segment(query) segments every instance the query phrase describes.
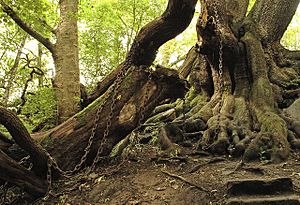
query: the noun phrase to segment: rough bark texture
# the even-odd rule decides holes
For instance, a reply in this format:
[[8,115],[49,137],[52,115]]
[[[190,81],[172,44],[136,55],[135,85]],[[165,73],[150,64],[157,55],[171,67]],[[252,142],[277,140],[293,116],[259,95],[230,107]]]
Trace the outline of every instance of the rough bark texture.
[[242,156],[242,160],[264,160],[281,161],[288,158],[291,148],[299,148],[300,137],[298,132],[299,122],[283,113],[281,108],[286,108],[292,102],[299,97],[300,78],[299,65],[299,51],[289,51],[281,46],[279,42],[297,8],[300,0],[287,2],[281,1],[257,1],[249,15],[245,16],[249,1],[227,1],[203,0],[201,4],[201,14],[197,24],[198,42],[189,52],[181,70],[181,75],[185,77],[189,76],[189,80],[192,87],[189,92],[184,103],[179,101],[168,105],[164,105],[147,121],[154,122],[160,121],[169,122],[160,129],[160,136],[166,144],[161,147],[173,148],[177,149],[168,139],[177,143],[179,139],[183,140],[192,138],[199,139],[197,148],[217,154],[227,154],[238,157]]
[[[16,143],[29,154],[33,162],[33,168],[32,170],[39,176],[45,176],[46,170],[47,161],[47,157],[44,151],[41,146],[35,143],[26,129],[26,128],[13,112],[8,110],[4,108],[0,108],[0,116],[1,114],[0,122],[8,131]],[[0,172],[5,172],[5,169]]]
[[[188,0],[181,1],[177,0],[169,1],[166,11],[159,17],[142,28],[135,40],[129,52],[131,54],[130,59],[131,64],[138,66],[150,66],[153,62],[156,56],[156,53],[159,47],[169,40],[175,37],[184,30],[190,23],[193,17],[194,13],[195,5],[197,0],[188,1]],[[98,97],[102,95],[115,80],[118,73],[124,64],[122,63],[101,82],[97,86],[94,92],[90,96],[85,104],[89,104]]]
[[[288,158],[290,150],[290,146],[295,147],[299,141],[297,134],[291,141],[288,137],[288,124],[295,122],[289,122],[279,114],[278,104],[283,101],[282,96],[278,98],[278,93],[286,93],[284,84],[292,80],[299,80],[299,67],[295,66],[298,61],[293,58],[293,64],[282,66],[283,62],[278,60],[277,56],[284,56],[287,51],[279,46],[279,41],[287,27],[296,10],[299,0],[286,2],[280,1],[257,1],[249,15],[245,17],[248,1],[226,1],[224,5],[223,1],[201,1],[201,14],[197,25],[198,37],[200,44],[198,57],[193,61],[195,54],[190,56],[186,62],[191,66],[190,79],[196,93],[190,103],[192,108],[187,114],[187,118],[194,119],[201,119],[207,123],[208,127],[199,143],[199,148],[222,154],[228,153],[237,156],[242,155],[244,160],[261,159],[270,159],[277,162]],[[203,102],[199,95],[210,96],[207,103]],[[197,105],[193,106],[194,101],[198,101]],[[213,88],[211,93],[207,88]],[[201,63],[196,63],[197,59]],[[295,86],[299,88],[299,84]]]
[[[176,71],[162,68],[157,68],[155,72],[144,71],[153,62],[157,49],[165,42],[174,37],[186,27],[191,20],[196,1],[170,0],[166,11],[161,16],[144,27],[138,35],[125,60],[116,73],[112,73],[106,81],[109,89],[86,108],[56,128],[39,137],[40,141],[58,162],[63,169],[72,169],[81,160],[93,129],[96,133],[92,139],[93,143],[89,151],[85,165],[92,164],[98,149],[102,146],[100,156],[107,156],[115,145],[123,139],[139,125],[139,121],[144,121],[154,109],[153,115],[146,122],[162,122],[163,126],[158,128],[163,149],[170,149],[179,147],[173,143],[179,143],[188,138],[198,140],[197,148],[217,154],[228,154],[239,157],[244,160],[263,159],[278,161],[287,159],[291,148],[300,148],[300,122],[283,113],[281,109],[288,106],[285,100],[293,100],[299,96],[300,83],[300,76],[299,67],[300,55],[298,51],[292,52],[285,49],[278,42],[287,26],[292,14],[282,17],[282,11],[293,13],[299,0],[284,4],[279,1],[257,1],[249,16],[245,17],[249,1],[221,1],[211,0],[201,1],[201,13],[197,27],[199,44],[191,49],[182,69],[182,76],[190,76],[189,80],[192,86],[185,100],[173,101],[177,98],[182,97],[186,90],[185,82],[179,78]],[[6,120],[13,118],[9,114],[1,121],[10,131],[13,136],[20,136],[18,144],[22,145],[24,139],[28,140],[28,134],[15,132],[24,129],[19,127],[13,128],[14,123],[19,126],[20,122]],[[39,148],[29,140],[31,154],[37,153],[43,159],[44,153],[38,153]],[[271,29],[270,34],[263,33],[260,26],[266,24],[275,24],[267,27]],[[121,84],[118,90],[110,90],[115,86],[110,86],[113,78]],[[275,18],[285,18],[279,23],[271,19],[259,17],[270,14]],[[171,104],[159,105],[167,99],[171,99]],[[99,112],[99,106],[103,103],[103,110]],[[277,24],[286,27],[280,29]],[[2,109],[2,113],[9,113]]]
[[40,197],[46,194],[48,185],[47,185],[46,181],[41,179],[35,175],[30,171],[26,169],[17,163],[9,157],[1,150],[0,151],[0,178],[6,181],[14,184],[20,187],[23,187],[25,191],[35,196]]
[[[184,83],[180,83],[176,77],[170,77],[166,76],[162,73],[153,73],[152,81],[147,79],[148,74],[134,66],[135,70],[125,78],[117,95],[118,99],[115,105],[109,135],[106,137],[108,141],[104,146],[104,151],[100,154],[105,155],[109,154],[113,146],[125,137],[136,127],[141,116],[141,110],[145,103],[145,116],[149,115],[157,104],[166,98],[172,98],[183,97],[185,88]],[[98,99],[81,112],[51,132],[42,142],[46,148],[60,163],[64,169],[69,169],[74,167],[78,162],[83,154],[95,122],[95,118],[97,110],[104,97]],[[88,156],[87,164],[90,164],[95,157],[98,148],[103,137],[104,131],[107,125],[112,102],[111,96],[106,103],[102,112],[100,113],[95,136],[93,145]],[[149,98],[144,100],[147,91]]]
[[279,41],[282,37],[293,17],[297,9],[298,3],[299,5],[299,0],[282,1],[280,0],[257,0],[254,5],[253,8],[248,16],[248,20],[254,22],[255,29],[262,39],[268,43],[271,43],[275,41]]
[[[149,66],[154,60],[156,56],[155,55],[159,47],[167,41],[175,37],[180,33],[185,30],[190,23],[192,19],[194,14],[195,6],[197,0],[170,0],[167,7],[166,11],[159,17],[141,29],[141,30],[138,34],[136,42],[139,46],[140,50],[136,54],[132,60],[134,65],[145,65]],[[134,49],[134,47],[131,48]]]
[[64,121],[79,111],[80,93],[80,76],[79,69],[78,36],[77,16],[78,14],[78,0],[60,0],[60,12],[61,20],[56,32],[57,42],[56,41],[53,57],[55,65],[55,73],[54,86],[56,89],[57,106],[59,119],[60,123]]

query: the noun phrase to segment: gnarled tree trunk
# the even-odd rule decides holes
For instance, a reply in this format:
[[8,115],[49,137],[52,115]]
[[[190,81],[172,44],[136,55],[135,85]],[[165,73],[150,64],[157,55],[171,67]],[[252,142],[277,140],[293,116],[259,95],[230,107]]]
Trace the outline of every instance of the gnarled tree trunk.
[[201,14],[197,26],[198,37],[199,41],[196,49],[191,52],[187,59],[191,62],[185,66],[183,71],[191,70],[191,82],[195,89],[190,92],[196,92],[195,98],[200,95],[208,97],[207,103],[200,102],[187,114],[187,118],[194,119],[202,119],[208,127],[199,143],[199,148],[215,153],[242,156],[246,160],[263,158],[275,161],[285,160],[289,155],[291,147],[299,148],[299,127],[300,123],[285,116],[280,108],[284,107],[285,98],[294,98],[298,95],[285,95],[286,91],[294,93],[299,89],[299,57],[299,52],[288,51],[281,46],[279,42],[296,10],[300,0],[294,0],[287,2],[279,0],[273,1],[257,0],[250,13],[246,16],[249,1],[229,1],[201,0]]

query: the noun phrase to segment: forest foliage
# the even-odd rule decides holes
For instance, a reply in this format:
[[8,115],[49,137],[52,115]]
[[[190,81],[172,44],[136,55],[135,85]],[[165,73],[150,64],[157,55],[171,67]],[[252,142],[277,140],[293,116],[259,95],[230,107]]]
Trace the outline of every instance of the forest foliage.
[[[5,13],[1,11],[0,18],[0,105],[16,111],[27,127],[31,130],[44,123],[46,129],[56,124],[56,108],[54,92],[52,85],[52,80],[55,73],[51,56],[49,52],[35,40],[18,27]],[[96,83],[100,81],[123,61],[137,33],[145,24],[161,14],[165,9],[167,1],[163,0],[81,0],[79,7],[79,44],[80,60],[81,82],[91,91],[95,87]],[[54,39],[53,31],[59,23],[59,8],[57,0],[39,0],[33,3],[27,0],[17,0],[13,1],[7,1],[24,21],[49,39]],[[184,33],[165,44],[159,51],[155,63],[167,67],[178,68],[184,59],[187,52],[196,41],[195,30],[196,20],[200,10],[198,6],[193,22]],[[300,48],[300,10],[295,16],[281,42],[289,49],[295,50]]]

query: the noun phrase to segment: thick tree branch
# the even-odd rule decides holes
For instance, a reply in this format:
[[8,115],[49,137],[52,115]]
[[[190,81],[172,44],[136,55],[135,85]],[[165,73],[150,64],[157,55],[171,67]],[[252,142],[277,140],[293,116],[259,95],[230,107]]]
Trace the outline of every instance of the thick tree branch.
[[143,65],[147,66],[151,65],[155,58],[156,53],[159,47],[169,40],[175,37],[187,28],[191,21],[193,17],[197,0],[169,0],[167,8],[161,16],[149,23],[141,29],[135,40],[127,58],[130,57],[132,61],[132,63],[138,66]]
[[299,5],[300,0],[291,0],[287,1],[277,0],[257,0],[248,16],[255,24],[258,28],[259,34],[265,42],[272,42],[279,41],[282,37],[294,15],[297,9],[298,3]]
[[0,124],[4,125],[4,126],[9,132],[15,141],[20,147],[28,152],[33,162],[33,170],[37,175],[41,176],[45,176],[44,174],[46,173],[47,167],[47,161],[48,159],[44,151],[40,146],[35,143],[28,132],[26,128],[19,119],[13,112],[6,109],[0,107]]
[[[169,40],[175,37],[179,34],[186,29],[186,28],[190,23],[193,17],[196,3],[197,3],[197,0],[169,0],[167,8],[162,15],[146,25],[141,30],[138,34],[127,56],[125,61],[130,61],[130,63],[138,66],[142,65],[149,66],[151,65],[155,58],[156,53],[159,47]],[[97,86],[96,90],[89,96],[86,104],[90,103],[103,94],[112,84],[115,80],[118,73],[124,65],[124,63],[122,63],[101,82]]]
[[0,179],[4,180],[11,183],[24,188],[24,190],[33,195],[39,197],[44,195],[47,191],[47,186],[48,188],[46,181],[39,178],[31,172],[20,165],[16,162],[10,158],[1,150],[0,151]]
[[42,44],[52,53],[54,52],[54,44],[52,44],[48,38],[46,38],[36,31],[31,27],[24,22],[16,13],[13,9],[2,0],[0,2],[3,12],[4,12],[11,17],[18,26],[19,26],[26,32]]
[[300,68],[300,51],[296,50],[289,50],[282,45],[279,42],[272,44],[272,51],[274,55],[274,59],[278,67],[287,67]]

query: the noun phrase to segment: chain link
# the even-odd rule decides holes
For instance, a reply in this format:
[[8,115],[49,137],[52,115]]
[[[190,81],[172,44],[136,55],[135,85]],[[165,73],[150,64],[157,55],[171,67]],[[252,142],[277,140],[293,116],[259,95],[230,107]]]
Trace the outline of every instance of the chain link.
[[134,48],[138,47],[139,43],[140,42],[134,42],[131,49],[127,55],[127,59],[124,63],[122,68],[118,74],[117,75],[112,91],[113,91],[111,107],[110,106],[110,111],[107,122],[103,137],[97,150],[97,152],[93,162],[87,172],[94,170],[96,166],[101,159],[101,153],[102,155],[104,149],[104,145],[106,144],[108,139],[107,138],[109,134],[115,109],[116,103],[119,97],[118,95],[121,84],[129,71],[132,65],[132,62],[134,58],[133,53]]
[[[80,170],[85,162],[86,162],[87,156],[90,152],[95,136],[98,125],[102,111],[110,96],[113,94],[112,98],[112,102],[109,115],[107,124],[95,158],[89,170],[89,171],[93,170],[100,159],[100,155],[103,151],[103,147],[107,140],[107,136],[109,135],[109,131],[112,123],[112,120],[116,102],[118,96],[117,95],[121,84],[126,74],[129,70],[132,64],[133,57],[133,53],[134,52],[130,51],[127,57],[127,59],[124,63],[122,69],[118,73],[116,79],[114,83],[111,87],[108,93],[106,93],[102,102],[96,112],[96,116],[94,122],[90,137],[89,138],[87,146],[85,147],[83,156],[81,158],[79,163],[75,166],[73,170],[69,171],[65,171],[61,169],[55,159],[44,149],[45,152],[48,159],[47,166],[47,175],[46,175],[48,186],[48,192],[50,191],[52,182],[52,168],[58,171],[60,175],[64,177],[69,178],[76,172]],[[133,48],[138,46],[138,42],[134,42]]]
[[115,86],[113,90],[112,100],[109,114],[108,119],[105,130],[103,136],[103,137],[98,148],[96,156],[90,168],[90,171],[94,170],[96,165],[100,161],[101,157],[100,156],[104,149],[104,146],[107,142],[107,138],[109,134],[112,123],[112,121],[115,109],[116,103],[118,99],[118,93],[122,82],[125,76],[127,70],[129,69],[130,65],[126,66],[124,64],[124,69],[120,70],[120,71],[117,76],[115,83]]
[[[125,71],[129,69],[127,68],[125,69],[121,69],[119,73],[117,74],[117,78],[115,82],[110,89],[108,93],[106,93],[102,102],[96,112],[96,116],[93,125],[90,137],[89,138],[87,146],[85,147],[83,156],[81,158],[79,163],[75,166],[73,170],[67,171],[62,170],[59,166],[55,159],[44,149],[48,159],[47,168],[47,174],[48,192],[51,188],[52,176],[51,177],[52,173],[51,168],[58,171],[60,175],[66,178],[70,178],[71,176],[72,175],[80,170],[85,162],[86,162],[87,156],[90,152],[95,136],[98,125],[100,118],[100,116],[103,110],[104,106],[107,102],[109,98],[112,94],[114,92],[112,99],[111,110],[109,116],[109,117],[104,134],[99,146],[96,157],[91,167],[91,171],[95,166],[98,162],[100,158],[100,152],[101,154],[103,150],[103,146],[107,141],[107,136],[109,135],[109,131],[112,121],[113,114],[116,101],[116,94],[125,75]],[[125,68],[125,63],[124,66]]]
[[47,167],[47,174],[46,179],[47,177],[48,188],[47,193],[49,193],[50,189],[51,191],[52,185],[52,166],[53,164],[51,158],[48,158]]
[[221,30],[220,23],[220,17],[217,8],[216,1],[213,2],[213,7],[214,13],[213,22],[215,26],[215,31],[219,38],[219,53],[218,66],[219,84],[220,100],[219,100],[217,112],[218,112],[217,119],[218,126],[216,132],[215,137],[216,135],[217,137],[221,130],[221,124],[220,126],[221,117],[222,101],[224,93],[224,89],[223,72],[223,43]]
[[8,182],[5,182],[2,186],[3,194],[2,198],[0,202],[2,203],[0,204],[6,204],[7,200],[7,195],[8,189],[7,185],[8,187]]
[[[130,51],[127,57],[127,59],[118,73],[116,79],[114,83],[109,90],[105,95],[103,100],[96,112],[96,116],[93,125],[90,137],[89,137],[87,145],[84,150],[84,153],[80,160],[80,162],[75,166],[73,170],[65,171],[60,168],[56,160],[43,148],[41,149],[46,153],[47,159],[47,170],[46,179],[48,184],[48,188],[47,193],[51,192],[52,184],[52,168],[58,172],[62,176],[68,178],[83,167],[83,164],[86,163],[87,157],[91,150],[92,145],[95,137],[96,132],[102,111],[110,96],[112,96],[112,101],[108,118],[108,121],[104,132],[103,137],[98,148],[96,156],[89,170],[93,170],[101,158],[100,155],[103,151],[104,146],[107,142],[107,138],[112,124],[112,119],[114,114],[116,103],[118,99],[118,93],[121,85],[126,75],[129,71],[131,67],[133,58],[133,53],[134,52]],[[23,164],[29,157],[27,156],[20,161],[20,164]],[[138,42],[133,43],[133,49],[138,46]]]
[[152,71],[150,70],[148,75],[148,79],[146,83],[146,91],[144,96],[143,99],[140,110],[140,116],[138,122],[138,126],[140,126],[145,117],[145,107],[146,109],[145,105],[147,101],[148,99],[149,101],[149,94],[151,89],[151,85],[150,85],[152,78]]

